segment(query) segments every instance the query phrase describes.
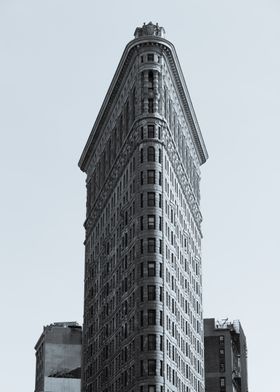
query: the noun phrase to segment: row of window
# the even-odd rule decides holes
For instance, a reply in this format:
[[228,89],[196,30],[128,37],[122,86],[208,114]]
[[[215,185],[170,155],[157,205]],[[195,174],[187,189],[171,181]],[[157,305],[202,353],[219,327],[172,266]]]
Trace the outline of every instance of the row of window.
[[[161,231],[162,231],[162,218],[160,215],[157,220],[155,215],[148,215],[146,221],[146,228],[149,229],[157,229]],[[140,229],[143,230],[145,229],[144,224],[144,218],[142,215],[140,218]]]
[[[219,352],[219,371],[222,373],[226,372],[225,371],[225,357],[224,340],[224,335],[220,335],[219,338],[219,347],[220,345]],[[221,380],[221,387],[223,387],[226,385],[222,385],[224,379],[223,377],[219,380]]]
[[[146,55],[141,55],[140,60],[141,58],[141,63],[142,63],[147,59],[148,62],[152,62],[155,61],[155,57],[154,53],[149,53]],[[158,62],[160,58],[157,54]]]
[[160,390],[158,389],[157,391],[156,386],[157,385],[148,385],[146,390],[146,386],[140,386],[140,392],[163,392],[163,386],[160,386]]
[[148,261],[146,262],[141,262],[140,265],[140,277],[144,277],[146,274],[148,277],[152,277],[157,276],[162,277],[162,263],[157,264],[155,261]]
[[[162,241],[161,239],[151,238],[147,238],[146,243],[146,249],[147,253],[157,253],[162,254]],[[140,242],[140,253],[143,254],[144,252],[144,239],[141,239]]]
[[145,324],[149,326],[156,325],[164,326],[163,325],[163,312],[161,311],[160,310],[158,316],[157,313],[158,313],[156,309],[148,309],[147,312],[148,313],[144,315],[144,311],[140,311],[140,325],[141,327],[145,326]]
[[[156,201],[156,193],[154,192],[148,192],[145,194],[146,196],[146,201],[145,205],[148,207],[153,207],[157,206],[160,208],[162,208],[162,196],[160,192]],[[144,194],[142,192],[140,195],[140,205],[142,209],[144,206]]]
[[[161,127],[158,126],[156,129],[155,126],[150,124],[150,125],[147,126],[147,138],[151,139],[156,137],[156,135],[158,139],[161,140]],[[141,139],[143,140],[145,135],[145,131],[144,127],[141,127],[140,130],[141,134]]]
[[[146,177],[147,184],[156,184],[156,181],[161,187],[162,183],[162,173],[160,172],[158,172],[157,180],[156,177],[156,171],[154,170],[147,170]],[[141,171],[140,176],[140,181],[141,185],[144,185],[144,173],[145,172]]]
[[140,376],[146,376],[146,375],[150,376],[154,376],[158,375],[163,376],[163,361],[160,360],[159,363],[159,369],[157,369],[157,360],[155,359],[149,359],[147,360],[141,360],[140,363]]
[[140,336],[140,350],[142,351],[146,350],[150,351],[154,351],[158,349],[158,350],[163,351],[163,336],[161,335],[159,335],[159,340],[158,337],[156,334],[148,334],[147,336],[141,335]]
[[158,300],[162,302],[163,300],[163,287],[161,286],[159,287],[159,291],[157,296],[157,286],[155,285],[147,285],[147,289],[145,291],[145,287],[143,286],[140,287],[140,301],[143,302],[146,293],[145,293],[147,290],[147,295],[148,301],[154,301],[158,299]]
[[[150,162],[155,162],[156,160],[156,151],[155,147],[151,146],[150,145],[147,149],[147,161]],[[143,147],[140,151],[140,163],[143,163],[145,159],[144,158],[144,150]],[[162,164],[162,150],[160,149],[158,149],[158,163]]]

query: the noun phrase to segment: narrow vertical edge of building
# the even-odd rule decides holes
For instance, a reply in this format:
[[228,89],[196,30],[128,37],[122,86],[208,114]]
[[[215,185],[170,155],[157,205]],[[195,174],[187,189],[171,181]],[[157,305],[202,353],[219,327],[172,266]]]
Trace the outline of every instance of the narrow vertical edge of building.
[[79,166],[86,174],[87,195],[85,229],[85,267],[82,392],[204,392],[204,364],[202,299],[201,255],[200,168],[208,156],[174,46],[164,38],[164,29],[150,22],[136,29],[134,38],[126,47],[80,159]]

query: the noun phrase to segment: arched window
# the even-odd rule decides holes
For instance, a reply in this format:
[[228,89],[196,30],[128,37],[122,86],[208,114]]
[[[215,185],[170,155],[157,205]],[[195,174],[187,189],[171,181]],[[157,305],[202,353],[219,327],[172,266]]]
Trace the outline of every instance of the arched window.
[[154,111],[154,102],[153,98],[148,98],[148,113],[153,113]]
[[149,71],[148,76],[148,84],[149,92],[152,91],[153,91],[154,85],[154,76],[153,71]]
[[149,148],[148,146],[148,161],[153,161],[154,163],[155,159],[155,151],[154,147],[150,146]]

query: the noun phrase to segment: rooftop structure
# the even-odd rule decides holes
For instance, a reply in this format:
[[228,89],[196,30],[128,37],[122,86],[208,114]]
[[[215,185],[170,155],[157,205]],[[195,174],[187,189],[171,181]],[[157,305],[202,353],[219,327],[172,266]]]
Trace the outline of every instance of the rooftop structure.
[[205,336],[204,340],[205,350],[205,384],[207,392],[248,392],[247,367],[247,351],[246,338],[239,320],[235,320],[231,322],[226,319],[221,320],[209,319],[204,319],[204,332]]
[[80,325],[75,322],[57,322],[44,327],[43,332],[35,346],[36,354],[36,369],[35,392],[80,392],[81,384],[81,356],[82,330]]

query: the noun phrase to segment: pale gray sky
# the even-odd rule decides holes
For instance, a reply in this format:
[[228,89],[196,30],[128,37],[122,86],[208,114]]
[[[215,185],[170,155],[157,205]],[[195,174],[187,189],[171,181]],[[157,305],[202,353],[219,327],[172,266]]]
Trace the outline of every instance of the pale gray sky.
[[135,28],[151,20],[165,27],[168,39],[175,45],[210,156],[202,171],[202,180],[204,300],[205,317],[239,318],[247,335],[250,392],[278,391],[279,341],[277,331],[279,323],[279,205],[280,195],[279,122],[280,61],[279,48],[280,26],[280,4],[278,0],[174,0],[134,1],[47,0],[0,0],[0,61],[1,197],[1,281],[0,285],[1,323],[0,390],[7,392],[34,390],[35,361],[33,347],[45,324],[61,320],[82,320],[83,284],[83,222],[85,214],[84,174],[77,167],[78,160],[126,44],[133,36]]

